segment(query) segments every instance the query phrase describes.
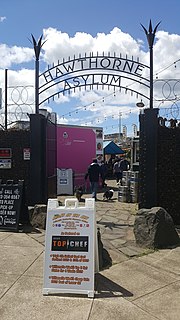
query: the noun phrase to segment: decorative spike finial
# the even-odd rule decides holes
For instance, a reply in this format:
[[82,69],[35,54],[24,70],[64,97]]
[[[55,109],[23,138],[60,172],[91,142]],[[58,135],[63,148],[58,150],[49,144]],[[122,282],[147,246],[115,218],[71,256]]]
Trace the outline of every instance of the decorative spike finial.
[[154,31],[153,31],[151,19],[150,18],[149,26],[149,30],[147,30],[141,23],[142,28],[143,28],[147,38],[150,49],[151,48],[153,47],[155,35],[158,27],[161,22],[158,23],[154,29]]
[[36,60],[39,60],[40,52],[42,47],[46,41],[42,42],[42,39],[43,35],[41,35],[38,41],[38,43],[35,38],[31,33],[31,35],[33,42],[32,41],[33,45],[36,58]]

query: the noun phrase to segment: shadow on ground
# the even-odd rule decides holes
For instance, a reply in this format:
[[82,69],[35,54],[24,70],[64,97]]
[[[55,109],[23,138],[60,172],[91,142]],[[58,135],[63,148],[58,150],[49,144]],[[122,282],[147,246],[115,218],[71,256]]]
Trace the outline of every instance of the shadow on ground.
[[110,280],[104,276],[98,273],[98,274],[95,275],[95,290],[97,291],[96,298],[100,298],[119,297],[132,297],[133,295],[132,293],[114,282]]

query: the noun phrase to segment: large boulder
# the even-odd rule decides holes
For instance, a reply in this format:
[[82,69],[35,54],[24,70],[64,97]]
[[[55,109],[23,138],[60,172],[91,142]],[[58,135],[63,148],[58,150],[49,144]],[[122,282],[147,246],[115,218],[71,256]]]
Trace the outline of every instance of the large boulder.
[[136,243],[140,246],[150,248],[166,248],[171,247],[180,243],[180,239],[174,225],[172,218],[164,208],[160,207],[154,207],[150,209],[140,209],[137,213],[135,220],[134,227],[134,232]]
[[38,204],[31,208],[29,208],[29,219],[32,226],[36,228],[43,229],[45,230],[46,226],[47,207],[47,205],[42,204]]

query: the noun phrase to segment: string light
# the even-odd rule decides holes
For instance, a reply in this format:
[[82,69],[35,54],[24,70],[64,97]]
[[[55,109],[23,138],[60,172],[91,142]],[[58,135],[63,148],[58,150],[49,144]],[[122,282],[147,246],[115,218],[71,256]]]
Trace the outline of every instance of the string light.
[[[177,68],[176,62],[180,61],[180,59],[179,59],[177,60],[166,67],[162,69],[158,72],[157,72],[155,76],[157,80],[159,75],[159,74],[171,67],[173,64],[175,69],[176,68]],[[87,110],[86,106],[83,106],[79,108],[74,111],[67,113],[67,115],[68,113],[70,117],[71,116],[73,112],[77,113],[81,110]],[[94,102],[89,104],[88,106],[95,106],[95,102],[98,102],[101,100],[104,104],[105,100],[105,97],[101,98],[96,101],[94,101]],[[133,93],[131,89],[127,89],[134,83],[135,83],[135,81],[133,82],[127,86],[126,86],[125,90],[125,94],[129,91],[127,90],[131,90],[131,95],[133,95]],[[116,92],[114,89],[114,92],[106,96],[106,98],[112,95],[115,97],[116,96]],[[119,87],[119,92],[121,92],[121,87]],[[104,117],[104,120],[107,120],[107,117]],[[62,116],[63,118],[64,120],[64,118],[66,114]],[[114,119],[114,115],[112,115],[112,119]],[[131,110],[130,109],[129,114],[131,114]],[[137,96],[140,96],[138,95],[140,94],[136,93]],[[100,119],[98,119],[98,122],[100,122]],[[161,102],[164,103],[164,101]],[[111,127],[114,128],[114,126]],[[92,121],[91,123],[93,123]],[[87,126],[87,123],[86,124]],[[106,128],[107,130],[107,127]]]
[[179,59],[175,61],[166,67],[157,72],[156,71],[156,76],[157,76],[161,73],[169,68],[174,65],[175,69],[176,67],[176,63],[180,61],[180,59]]
[[[77,113],[82,110],[83,112],[83,110],[87,110],[87,107],[89,106],[93,106],[94,108],[95,104],[96,103],[101,102],[105,102],[105,98],[107,98],[113,95],[116,96],[116,91],[114,90],[113,92],[109,94],[102,98],[102,97],[93,102],[88,104],[88,105],[80,107],[77,108],[73,111],[71,111],[71,114],[76,113]],[[125,95],[128,91],[129,89],[131,91],[131,95],[133,95],[132,90],[127,88],[129,87],[127,86],[126,87],[125,89],[124,87],[125,91]],[[136,93],[137,97],[141,94]],[[119,89],[119,92],[121,92],[121,86]],[[69,111],[66,115],[65,113],[64,116],[68,115],[69,113]],[[132,84],[128,85],[130,86]]]
[[[103,117],[102,118],[101,120],[100,118],[96,119],[96,123],[99,123],[104,121],[102,120],[107,121],[108,116],[107,115]],[[127,111],[125,112],[121,112],[121,116],[130,114],[132,113],[132,112],[131,108],[127,113]],[[116,116],[116,120],[118,118],[118,114],[114,114],[109,116],[113,119],[115,119]],[[69,112],[68,115],[71,116],[73,112]],[[78,111],[80,108],[77,110],[75,110],[75,113],[78,113]],[[95,122],[91,121],[90,120],[90,124],[92,124]],[[65,115],[63,115],[62,118],[65,119]],[[87,122],[84,124],[87,125]],[[108,128],[106,125],[106,129]],[[81,125],[83,125],[82,122]],[[114,128],[114,126],[111,127]],[[94,101],[93,103],[95,103]]]
[[[180,61],[180,59],[179,59],[175,61],[166,67],[157,72],[156,71],[155,78],[158,79],[158,75],[169,68],[170,68],[173,64],[176,69],[176,66],[177,68],[176,63]],[[64,118],[64,116],[69,114],[70,117],[73,112],[78,113],[78,111],[83,110],[83,109],[86,110],[86,106],[83,106],[79,108],[74,110],[75,111],[71,111],[71,113],[68,113],[63,115],[63,120]],[[128,88],[131,86],[135,83],[137,82],[135,81],[133,81],[133,82],[126,86],[125,90],[125,94],[127,94],[128,90],[131,90],[131,95],[133,95],[133,91],[130,89]],[[106,96],[106,98],[112,95],[116,96],[116,92],[114,89],[114,92]],[[103,102],[105,102],[105,97],[98,99],[96,102],[99,102],[101,100]],[[91,103],[87,106],[91,106],[92,104],[93,108],[95,106],[95,102],[92,102],[94,103]],[[121,92],[121,87],[119,87],[119,92]],[[138,93],[136,93],[137,97],[138,99]]]
[[[104,103],[105,102],[105,98],[107,98],[113,95],[115,98],[117,90],[114,90],[113,92],[109,94],[105,97],[101,98],[97,100],[92,103],[88,104],[88,105],[76,108],[74,111],[69,112],[66,114],[62,115],[62,117],[64,120],[66,115],[67,115],[71,116],[73,113],[77,113],[76,114],[80,111],[87,110],[87,106],[95,106],[95,103],[100,102],[100,101]],[[177,67],[176,63],[180,60],[180,58],[158,72],[156,74],[156,79],[158,79],[158,75],[164,71],[169,68],[170,68],[173,64],[176,69]],[[131,95],[133,94],[132,90],[128,88],[134,83],[137,81],[135,81],[133,82],[124,88],[125,90],[125,94],[129,91],[127,90],[131,90]],[[122,87],[119,87],[118,89],[120,93],[121,91]],[[142,96],[136,92],[136,93],[137,99],[139,95]],[[112,115],[112,119],[114,119],[114,115]],[[105,117],[104,120],[107,120],[107,117]],[[131,110],[128,112],[131,113]]]
[[[93,102],[88,104],[88,105],[80,107],[77,109],[77,108],[73,111],[71,111],[71,115],[73,113],[78,113],[78,111],[82,110],[86,110],[87,108],[87,106],[91,106],[91,104],[94,108],[95,104],[96,103],[101,102],[105,102],[105,97],[102,98],[104,99],[100,98]],[[106,98],[110,97],[110,96],[114,95],[115,91],[114,92],[107,95]],[[66,114],[64,115],[67,115],[69,114],[69,112]]]

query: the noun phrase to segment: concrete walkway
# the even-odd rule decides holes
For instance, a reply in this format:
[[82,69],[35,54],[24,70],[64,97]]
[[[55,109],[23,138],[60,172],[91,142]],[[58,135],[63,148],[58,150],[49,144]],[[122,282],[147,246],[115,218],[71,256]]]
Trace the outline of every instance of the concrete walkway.
[[[96,276],[96,286],[97,292],[94,299],[83,296],[62,296],[57,295],[47,296],[42,296],[43,278],[43,268],[44,250],[45,230],[34,229],[29,232],[20,231],[16,233],[0,231],[0,320],[44,320],[48,319],[55,320],[59,319],[70,320],[136,320],[180,320],[180,247],[155,251],[140,248],[136,246],[133,231],[133,226],[136,212],[138,208],[136,204],[118,202],[116,190],[113,200],[108,202],[102,200],[102,193],[97,194],[99,201],[96,202],[96,211],[97,225],[101,231],[101,236],[104,247],[111,259],[111,266],[107,267]],[[63,204],[65,197],[59,197]],[[113,184],[109,180],[108,185]],[[83,197],[90,197],[89,194]]]

